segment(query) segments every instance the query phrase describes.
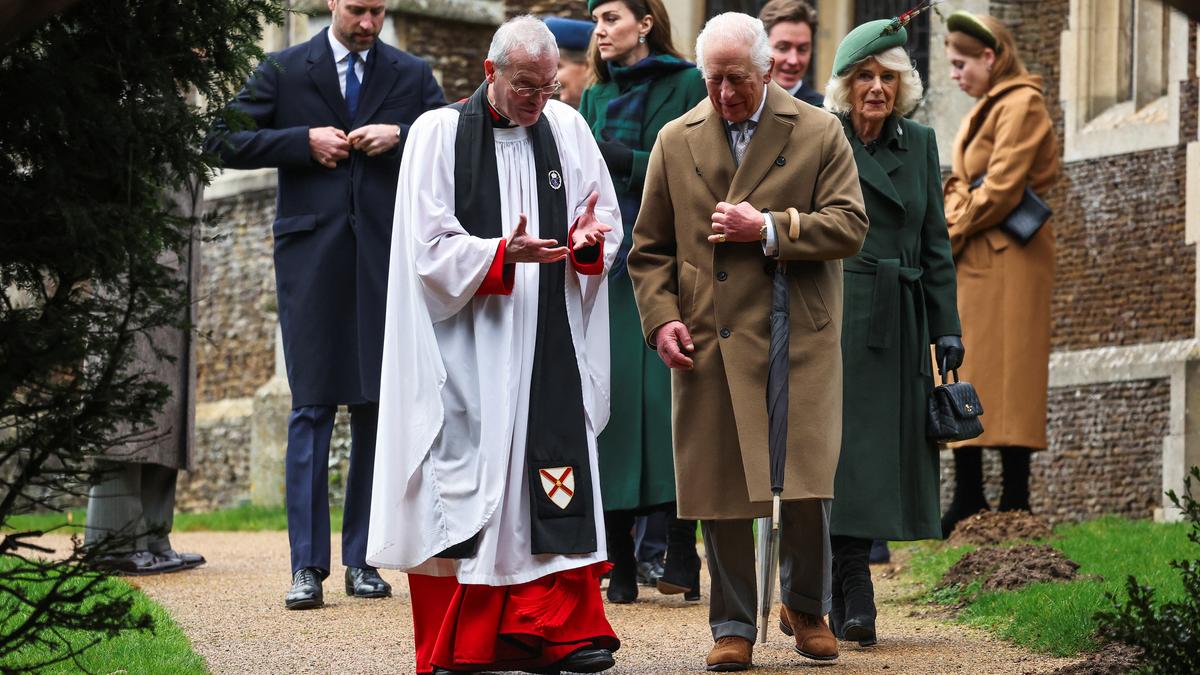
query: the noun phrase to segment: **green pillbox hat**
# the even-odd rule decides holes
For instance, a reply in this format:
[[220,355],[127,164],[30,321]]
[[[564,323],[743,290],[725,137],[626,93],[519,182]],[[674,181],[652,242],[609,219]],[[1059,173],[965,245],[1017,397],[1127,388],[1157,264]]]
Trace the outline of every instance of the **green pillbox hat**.
[[907,30],[895,19],[881,19],[862,24],[852,30],[840,43],[835,54],[833,66],[834,75],[839,77],[845,74],[853,65],[866,58],[895,47],[905,45],[907,41]]
[[952,13],[948,18],[946,23],[949,31],[965,33],[975,38],[994,51],[998,51],[998,40],[989,28],[974,15],[964,10],[959,10]]
[[612,0],[587,0],[587,6],[589,14],[594,11],[597,6],[607,3]]

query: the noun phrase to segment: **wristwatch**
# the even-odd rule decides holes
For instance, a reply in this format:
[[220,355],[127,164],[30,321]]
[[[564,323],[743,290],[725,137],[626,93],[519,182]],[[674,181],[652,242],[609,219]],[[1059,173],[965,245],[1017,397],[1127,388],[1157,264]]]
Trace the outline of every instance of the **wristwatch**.
[[402,140],[402,128],[400,125],[396,125],[397,127],[396,136],[397,140]]

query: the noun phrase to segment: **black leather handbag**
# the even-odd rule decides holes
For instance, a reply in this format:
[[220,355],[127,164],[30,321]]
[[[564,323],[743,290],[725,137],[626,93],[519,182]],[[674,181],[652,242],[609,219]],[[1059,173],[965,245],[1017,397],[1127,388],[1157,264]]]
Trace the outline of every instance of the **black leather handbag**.
[[947,369],[941,368],[942,384],[932,390],[928,399],[927,438],[935,442],[942,443],[968,440],[980,436],[984,430],[980,418],[984,411],[975,388],[969,383],[959,381],[957,370],[953,370],[954,383],[948,383]]
[[[1009,235],[1023,246],[1028,243],[1052,214],[1052,210],[1045,203],[1032,189],[1026,186],[1021,200],[999,225],[1000,229]],[[971,191],[977,188],[983,183],[983,175],[970,184]]]

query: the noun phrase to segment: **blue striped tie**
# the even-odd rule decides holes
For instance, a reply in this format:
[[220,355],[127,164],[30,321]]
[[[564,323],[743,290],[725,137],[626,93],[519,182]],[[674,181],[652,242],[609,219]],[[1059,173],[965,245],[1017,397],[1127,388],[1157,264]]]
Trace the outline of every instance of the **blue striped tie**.
[[361,84],[357,75],[355,66],[359,58],[356,52],[350,52],[346,75],[345,97],[350,115],[352,120],[356,117],[357,111],[358,101]]

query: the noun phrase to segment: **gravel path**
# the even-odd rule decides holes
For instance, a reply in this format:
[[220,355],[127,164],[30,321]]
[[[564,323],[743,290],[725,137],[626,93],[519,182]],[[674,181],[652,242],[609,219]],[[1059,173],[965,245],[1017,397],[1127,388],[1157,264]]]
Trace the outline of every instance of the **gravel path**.
[[[414,661],[406,576],[387,569],[381,573],[393,585],[394,597],[382,600],[348,599],[341,588],[340,541],[333,542],[335,572],[325,584],[325,609],[292,612],[283,609],[283,596],[289,584],[287,533],[196,533],[172,534],[172,543],[180,550],[201,552],[209,564],[188,572],[130,580],[167,608],[215,673],[411,673]],[[817,665],[794,654],[789,639],[773,630],[766,646],[756,646],[754,658],[758,673],[808,672],[829,675],[860,673],[1038,673],[1051,671],[1077,660],[1048,658],[1011,646],[980,631],[914,615],[914,607],[897,600],[906,593],[888,565],[874,569],[879,606],[880,644],[864,650],[851,643],[841,644],[841,657],[835,664]],[[664,596],[643,587],[637,604],[607,607],[610,620],[622,642],[613,674],[704,672],[703,660],[712,643],[706,620],[707,603],[685,603],[680,596]],[[707,599],[707,576],[702,582]]]

